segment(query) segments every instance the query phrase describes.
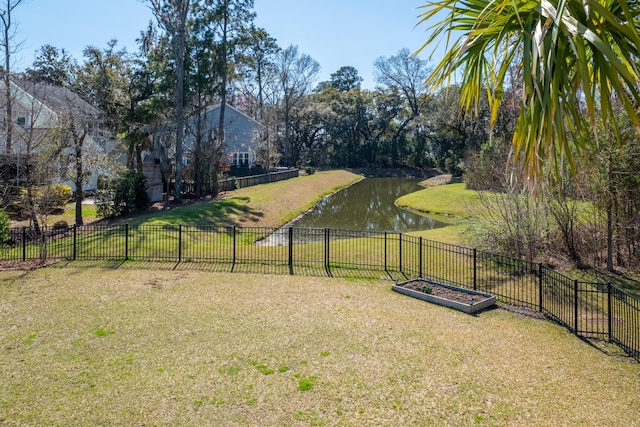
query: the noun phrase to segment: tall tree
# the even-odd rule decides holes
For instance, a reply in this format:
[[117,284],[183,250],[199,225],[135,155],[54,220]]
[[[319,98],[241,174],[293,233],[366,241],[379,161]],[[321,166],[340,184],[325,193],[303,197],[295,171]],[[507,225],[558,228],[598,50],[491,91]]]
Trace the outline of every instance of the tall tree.
[[117,50],[117,40],[111,40],[104,50],[93,46],[86,47],[83,52],[85,61],[78,70],[76,86],[76,90],[85,99],[105,114],[106,121],[112,130],[116,129],[128,106],[127,93],[130,72],[130,60],[126,49]]
[[264,29],[253,27],[252,26],[247,36],[246,46],[242,51],[239,60],[238,66],[241,77],[241,84],[245,94],[256,100],[256,105],[253,114],[257,120],[262,120],[265,115],[264,110],[266,94],[267,81],[269,77],[274,75],[275,61],[276,56],[281,49],[277,44],[276,39],[270,36]]
[[292,45],[280,52],[277,62],[278,83],[281,93],[282,109],[285,125],[284,145],[285,153],[285,161],[290,167],[290,117],[292,109],[304,96],[310,92],[311,86],[317,77],[320,70],[319,64],[312,58],[308,55],[299,53],[297,46]]
[[358,71],[355,67],[349,66],[343,66],[335,72],[330,75],[330,85],[336,89],[341,92],[345,92],[349,91],[353,89],[360,88],[363,78],[359,76]]
[[4,56],[4,73],[3,77],[5,88],[6,103],[5,108],[6,114],[5,123],[6,143],[5,147],[6,153],[12,153],[13,121],[13,96],[11,90],[11,56],[16,51],[15,36],[15,30],[13,24],[13,12],[24,0],[4,0],[0,11],[0,20],[2,26],[0,36],[0,47],[2,48]]
[[[620,0],[551,0],[516,2],[510,0],[474,1],[441,0],[423,5],[420,23],[428,23],[444,14],[444,18],[430,25],[431,32],[425,45],[435,44],[445,37],[447,41],[447,51],[427,82],[434,86],[442,86],[455,76],[461,78],[461,103],[469,111],[479,106],[481,97],[487,94],[491,111],[491,125],[495,122],[503,98],[505,81],[512,67],[518,67],[522,80],[522,101],[517,128],[512,141],[518,154],[522,150],[525,166],[533,182],[541,182],[545,169],[558,179],[562,175],[565,162],[576,171],[576,158],[581,159],[585,150],[593,148],[597,135],[595,124],[599,121],[617,137],[618,123],[612,108],[612,99],[617,98],[636,125],[640,125],[640,116],[636,113],[640,98],[640,72],[636,64],[640,51],[640,2]],[[585,114],[590,120],[583,121]]]
[[31,68],[26,70],[26,74],[29,79],[35,82],[58,86],[69,86],[74,82],[77,65],[74,60],[64,48],[60,49],[47,44],[42,46],[37,52],[35,60]]
[[388,58],[380,56],[374,63],[374,74],[377,82],[392,91],[403,95],[408,111],[402,118],[402,127],[410,127],[413,131],[415,143],[415,164],[420,165],[424,164],[426,155],[426,134],[429,130],[417,119],[424,111],[427,101],[425,81],[431,71],[428,62],[412,55],[408,49],[404,48],[395,55]]
[[183,143],[184,131],[184,89],[185,67],[185,46],[187,34],[187,26],[191,3],[198,0],[149,0],[153,12],[159,24],[166,32],[171,42],[175,64],[176,75],[174,101],[175,107],[175,177],[174,200],[179,203],[182,201],[182,194]]
[[188,120],[187,131],[191,141],[189,149],[189,163],[185,171],[185,175],[192,179],[195,186],[194,190],[197,198],[202,197],[205,181],[209,182],[213,194],[217,193],[217,175],[214,160],[218,158],[220,150],[215,137],[216,133],[210,130],[206,112],[218,99],[220,81],[219,76],[219,52],[215,44],[215,33],[212,28],[214,25],[212,21],[214,15],[203,4],[196,8],[194,19],[190,21],[187,41],[185,78],[187,83],[185,88]]
[[253,0],[205,0],[205,6],[211,7],[213,29],[216,34],[218,52],[217,54],[219,70],[220,111],[218,127],[218,136],[221,145],[224,145],[224,134],[225,110],[227,101],[228,83],[229,78],[233,71],[232,66],[232,59],[238,45],[246,39],[245,35],[251,27],[255,14],[252,10],[254,4]]
[[397,54],[388,58],[384,57],[377,58],[374,63],[374,74],[377,82],[391,89],[393,89],[403,94],[410,109],[413,117],[420,114],[422,106],[425,104],[425,100],[420,96],[426,93],[426,89],[425,82],[431,71],[427,61],[422,60],[416,56],[412,56],[410,50],[405,48],[400,50]]

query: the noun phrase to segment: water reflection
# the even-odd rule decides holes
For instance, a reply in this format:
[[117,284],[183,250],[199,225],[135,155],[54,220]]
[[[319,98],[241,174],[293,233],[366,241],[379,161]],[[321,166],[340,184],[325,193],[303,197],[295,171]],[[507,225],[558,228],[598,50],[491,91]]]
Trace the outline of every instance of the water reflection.
[[[385,178],[368,178],[323,199],[310,211],[284,228],[279,230],[260,243],[268,245],[282,245],[288,242],[287,228],[315,228],[319,229],[328,228],[339,230],[386,231],[402,232],[423,230],[444,227],[448,224],[420,214],[398,208],[394,203],[398,197],[420,190],[419,180],[415,179]],[[294,234],[293,241],[297,243],[303,243]],[[311,240],[321,240],[323,235],[318,233],[318,239],[311,238]]]
[[417,213],[398,208],[394,203],[396,199],[403,195],[417,191],[422,188],[418,185],[419,180],[415,179],[383,178],[367,178],[320,201],[313,210],[307,213],[293,223],[292,227],[311,228],[326,228],[375,231],[391,231],[402,232],[439,228],[449,225]]

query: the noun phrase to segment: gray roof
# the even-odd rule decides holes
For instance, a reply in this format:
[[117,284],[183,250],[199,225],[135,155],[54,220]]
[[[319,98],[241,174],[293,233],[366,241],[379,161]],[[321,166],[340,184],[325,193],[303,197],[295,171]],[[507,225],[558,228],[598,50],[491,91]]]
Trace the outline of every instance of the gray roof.
[[90,104],[68,88],[60,86],[56,86],[28,81],[22,81],[14,80],[15,84],[44,105],[59,114],[80,114],[88,118],[98,119],[101,115],[99,110]]

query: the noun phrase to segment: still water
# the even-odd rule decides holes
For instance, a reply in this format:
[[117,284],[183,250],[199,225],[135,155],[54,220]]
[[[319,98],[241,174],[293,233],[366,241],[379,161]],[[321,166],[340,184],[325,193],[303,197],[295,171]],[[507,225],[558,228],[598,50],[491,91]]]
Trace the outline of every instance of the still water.
[[310,211],[291,224],[290,226],[302,228],[328,228],[346,230],[389,231],[404,232],[438,228],[450,225],[432,218],[398,208],[393,202],[399,197],[422,189],[418,184],[421,180],[415,179],[387,178],[368,178],[323,199]]

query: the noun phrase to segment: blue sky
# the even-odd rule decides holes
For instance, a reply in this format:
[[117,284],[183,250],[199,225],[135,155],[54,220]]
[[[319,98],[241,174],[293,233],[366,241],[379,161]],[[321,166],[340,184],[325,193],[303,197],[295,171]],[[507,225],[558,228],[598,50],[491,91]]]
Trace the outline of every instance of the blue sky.
[[[320,80],[328,80],[330,75],[342,66],[354,66],[365,80],[363,86],[372,89],[375,84],[372,70],[375,59],[381,56],[390,57],[406,46],[413,52],[421,46],[426,37],[426,26],[415,27],[423,0],[255,0],[256,24],[266,29],[283,48],[292,44],[298,45],[300,51],[313,57],[321,66]],[[115,38],[131,52],[137,49],[135,40],[153,17],[145,2],[137,0],[25,0],[14,13],[17,31],[16,40],[23,42],[21,48],[14,56],[14,69],[24,69],[33,63],[36,50],[45,44],[67,49],[74,58],[82,60],[82,49],[88,45],[106,47],[108,41]]]

